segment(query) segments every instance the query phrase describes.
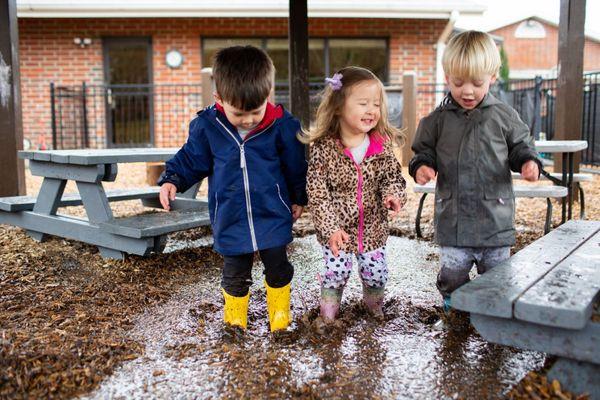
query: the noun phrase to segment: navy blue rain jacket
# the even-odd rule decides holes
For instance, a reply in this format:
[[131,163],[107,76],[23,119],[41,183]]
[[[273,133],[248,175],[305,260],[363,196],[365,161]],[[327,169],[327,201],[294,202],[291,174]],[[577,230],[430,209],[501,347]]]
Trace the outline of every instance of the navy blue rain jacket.
[[262,125],[267,127],[251,133],[243,141],[236,130],[214,104],[200,112],[190,124],[188,140],[172,159],[167,161],[165,173],[159,183],[172,182],[181,193],[205,177],[209,179],[208,202],[215,250],[224,255],[238,255],[285,245],[292,241],[292,219],[291,204],[307,205],[306,184],[307,165],[304,146],[295,138],[300,129],[299,121],[282,108],[269,104]]

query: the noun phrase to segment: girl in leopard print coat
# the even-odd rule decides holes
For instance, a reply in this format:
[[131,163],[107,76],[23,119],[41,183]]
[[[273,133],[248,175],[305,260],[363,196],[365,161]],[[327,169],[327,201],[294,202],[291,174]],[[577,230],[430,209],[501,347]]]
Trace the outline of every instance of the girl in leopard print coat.
[[403,139],[400,131],[390,125],[387,119],[386,98],[382,83],[371,71],[357,67],[345,67],[332,77],[326,79],[327,85],[317,112],[315,129],[300,137],[303,142],[311,143],[307,180],[308,204],[317,232],[317,239],[323,247],[324,265],[319,275],[321,283],[320,315],[326,323],[335,320],[339,311],[342,293],[352,269],[352,254],[356,255],[361,279],[363,284],[363,300],[368,310],[378,317],[383,315],[382,309],[385,285],[388,277],[385,253],[385,246],[388,234],[388,208],[397,214],[406,201],[405,181],[401,173],[401,166],[392,152],[392,143]]

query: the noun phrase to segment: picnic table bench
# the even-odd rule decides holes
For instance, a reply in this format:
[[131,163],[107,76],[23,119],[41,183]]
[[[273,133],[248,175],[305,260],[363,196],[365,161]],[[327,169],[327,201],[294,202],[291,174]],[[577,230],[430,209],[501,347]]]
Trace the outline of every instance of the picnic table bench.
[[[516,185],[512,187],[515,198],[546,198],[547,205],[544,229],[545,234],[549,232],[551,228],[552,204],[550,199],[555,198],[565,198],[568,194],[568,188],[561,186],[520,186]],[[424,202],[428,194],[435,193],[435,182],[430,182],[424,185],[414,184],[413,192],[422,194],[416,214],[415,227],[417,237],[422,238],[422,233],[420,223]]]
[[570,391],[577,393],[589,392],[592,399],[600,399],[600,317],[596,308],[600,290],[600,221],[579,221],[571,220],[519,251],[506,261],[451,293],[451,303],[453,308],[471,313],[471,322],[482,337],[490,342],[543,352],[559,357],[547,376],[551,379],[557,379]]
[[[590,182],[593,181],[593,175],[588,173],[572,173],[572,183]],[[585,219],[585,194],[582,186],[577,184],[578,188],[580,208],[580,219]],[[550,178],[555,182],[558,181],[562,181],[562,174],[560,173],[549,173]],[[511,176],[513,180],[519,180],[523,179],[522,174],[515,172],[511,172]],[[540,175],[539,179],[540,181],[549,180],[549,178],[544,175]]]
[[[544,232],[548,233],[551,227],[552,205],[550,198],[560,198],[562,202],[562,215],[561,224],[572,217],[573,195],[572,197],[573,184],[594,179],[590,174],[574,173],[574,154],[587,148],[587,141],[581,140],[537,140],[535,144],[536,150],[541,153],[562,153],[562,172],[540,175],[540,180],[549,179],[558,185],[554,187],[540,186],[514,186],[514,197],[547,198],[547,210],[544,228]],[[420,222],[424,201],[428,194],[435,192],[435,183],[430,183],[426,185],[415,185],[414,192],[422,194],[416,216],[415,227],[417,237],[422,238],[422,232],[420,226]],[[585,201],[583,189],[579,185],[580,209],[580,218],[585,219]],[[512,172],[513,179],[521,179],[520,174]]]
[[562,167],[560,175],[561,185],[568,189],[567,196],[562,198],[562,213],[561,224],[572,218],[573,198],[572,193],[575,173],[574,158],[575,153],[584,150],[589,146],[586,140],[538,140],[534,142],[536,150],[540,153],[556,153],[562,155]]
[[[165,248],[167,234],[177,231],[210,224],[206,200],[196,199],[199,183],[177,197],[171,204],[171,212],[136,215],[131,217],[115,218],[108,202],[139,199],[145,206],[162,208],[158,199],[159,187],[133,188],[105,191],[102,182],[115,181],[118,173],[118,164],[165,161],[173,156],[178,148],[137,148],[131,149],[20,151],[18,157],[29,160],[31,175],[44,177],[38,196],[17,196],[0,198],[0,222],[25,228],[30,236],[41,242],[49,234],[97,245],[103,257],[121,259],[127,254],[147,255],[153,252],[160,252]],[[58,214],[58,207],[84,205],[87,219]],[[76,181],[78,194],[62,194],[68,180]]]

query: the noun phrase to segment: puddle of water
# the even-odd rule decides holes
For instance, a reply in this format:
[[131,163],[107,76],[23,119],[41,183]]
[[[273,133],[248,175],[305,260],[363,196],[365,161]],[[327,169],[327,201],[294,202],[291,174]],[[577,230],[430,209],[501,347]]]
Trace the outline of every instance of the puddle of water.
[[220,265],[207,268],[200,282],[181,289],[166,304],[149,310],[138,318],[132,336],[147,346],[145,356],[124,364],[93,393],[86,397],[92,399],[117,398],[285,398],[294,397],[317,398],[500,398],[530,370],[540,367],[544,361],[544,355],[488,344],[474,332],[464,317],[457,316],[451,329],[439,331],[431,327],[439,318],[439,297],[434,284],[437,271],[437,249],[429,243],[394,237],[387,242],[390,277],[386,297],[384,321],[376,321],[367,315],[360,304],[360,281],[355,270],[344,293],[340,323],[321,332],[313,327],[318,312],[319,286],[315,277],[322,261],[320,250],[314,236],[297,239],[290,247],[290,258],[296,269],[293,285],[292,306],[294,321],[288,333],[273,335],[269,333],[261,266],[255,265],[251,292],[248,330],[244,333],[224,328],[222,322],[222,299],[220,293]]

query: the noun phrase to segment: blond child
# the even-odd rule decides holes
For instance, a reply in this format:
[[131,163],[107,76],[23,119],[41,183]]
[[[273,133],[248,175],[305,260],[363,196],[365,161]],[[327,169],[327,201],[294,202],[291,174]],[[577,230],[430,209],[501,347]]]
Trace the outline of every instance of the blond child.
[[469,281],[469,272],[475,263],[479,273],[484,273],[509,257],[511,245],[515,244],[514,213],[514,200],[511,171],[520,172],[525,180],[534,181],[538,179],[541,167],[528,127],[521,121],[516,111],[489,93],[490,85],[495,82],[500,66],[499,52],[492,38],[486,32],[466,31],[453,37],[446,47],[442,61],[449,93],[438,108],[420,121],[412,148],[415,154],[409,165],[409,173],[420,185],[437,178],[435,209],[435,240],[440,246],[440,270],[437,280],[437,287],[443,297],[444,310],[449,310],[451,292]]
[[363,300],[369,311],[378,316],[383,316],[384,289],[388,278],[385,250],[385,246],[388,235],[388,208],[397,214],[406,201],[405,181],[401,173],[401,166],[392,153],[392,144],[401,136],[399,130],[390,125],[387,118],[386,96],[382,83],[370,70],[352,66],[341,69],[331,78],[326,78],[327,84],[317,111],[315,128],[300,139],[311,144],[307,180],[308,203],[317,233],[317,238],[323,249],[324,263],[319,275],[321,283],[320,313],[325,322],[334,321],[339,312],[342,293],[352,270],[352,256],[356,255],[363,288]]

